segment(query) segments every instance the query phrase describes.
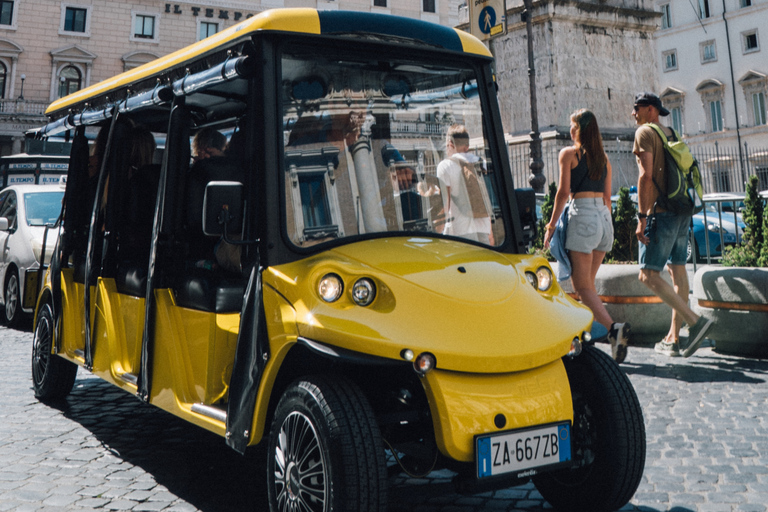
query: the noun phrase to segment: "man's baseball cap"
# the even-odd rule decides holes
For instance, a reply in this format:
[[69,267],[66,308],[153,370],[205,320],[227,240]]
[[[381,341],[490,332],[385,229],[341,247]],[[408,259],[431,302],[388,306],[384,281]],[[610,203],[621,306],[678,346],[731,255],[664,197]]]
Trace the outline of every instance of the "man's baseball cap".
[[666,116],[670,114],[669,110],[663,107],[662,103],[659,97],[652,93],[648,92],[641,92],[636,95],[635,99],[634,104],[638,106],[645,106],[649,105],[657,108],[660,116]]

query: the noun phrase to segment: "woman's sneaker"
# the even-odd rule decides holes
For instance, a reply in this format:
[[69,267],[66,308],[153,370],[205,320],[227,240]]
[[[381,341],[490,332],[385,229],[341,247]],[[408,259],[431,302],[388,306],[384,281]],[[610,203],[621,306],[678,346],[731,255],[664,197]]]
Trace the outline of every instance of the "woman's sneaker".
[[658,342],[657,342],[654,348],[656,352],[671,357],[680,357],[679,346],[678,342],[671,343],[666,341],[666,339],[664,339]]
[[625,360],[627,353],[628,340],[631,327],[629,323],[612,323],[608,335],[608,339],[611,345],[613,359],[615,360],[617,364],[621,364]]

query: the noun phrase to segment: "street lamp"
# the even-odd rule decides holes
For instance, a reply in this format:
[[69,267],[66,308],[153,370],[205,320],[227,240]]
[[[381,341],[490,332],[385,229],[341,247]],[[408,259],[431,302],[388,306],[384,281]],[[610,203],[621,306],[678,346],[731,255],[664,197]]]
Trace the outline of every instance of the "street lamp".
[[26,78],[25,74],[21,74],[20,78],[21,80],[21,89],[20,94],[18,98],[20,100],[24,100],[23,92],[24,84]]
[[533,49],[532,20],[532,0],[523,0],[525,9],[523,14],[525,17],[527,37],[528,63],[529,86],[530,98],[531,130],[530,135],[531,139],[530,144],[530,162],[529,166],[531,171],[528,181],[535,192],[543,193],[546,182],[546,178],[542,172],[544,166],[542,158],[542,143],[539,131],[537,106],[535,72]]

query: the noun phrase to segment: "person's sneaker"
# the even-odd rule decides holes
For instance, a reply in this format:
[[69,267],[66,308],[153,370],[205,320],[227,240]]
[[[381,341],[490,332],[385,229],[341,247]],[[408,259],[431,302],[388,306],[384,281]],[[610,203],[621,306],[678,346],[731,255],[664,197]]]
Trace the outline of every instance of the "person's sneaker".
[[689,334],[687,342],[685,346],[681,347],[681,355],[686,358],[691,356],[700,347],[702,342],[705,338],[707,332],[713,324],[713,320],[701,316],[697,322],[693,326],[689,327]]
[[667,342],[666,339],[660,340],[662,341],[657,342],[654,348],[656,352],[671,357],[680,357],[679,347],[679,343],[676,342],[674,343]]
[[628,338],[631,328],[630,323],[612,323],[608,335],[608,339],[611,345],[613,359],[615,360],[617,364],[621,364],[625,360],[627,353]]

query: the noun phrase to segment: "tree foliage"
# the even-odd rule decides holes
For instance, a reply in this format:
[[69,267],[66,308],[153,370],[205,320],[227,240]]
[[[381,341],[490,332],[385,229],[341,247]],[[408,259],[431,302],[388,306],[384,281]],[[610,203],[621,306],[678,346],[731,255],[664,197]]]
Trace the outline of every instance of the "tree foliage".
[[766,241],[768,237],[768,220],[766,216],[768,212],[757,192],[758,178],[753,175],[749,179],[747,183],[744,206],[742,217],[746,226],[744,232],[741,245],[726,248],[720,263],[724,266],[755,267],[768,267],[768,245]]
[[619,191],[619,196],[617,202],[616,207],[613,211],[613,219],[614,237],[613,248],[606,256],[606,261],[625,262],[633,262],[637,261],[638,255],[638,241],[636,236],[637,220],[637,209],[635,203],[631,200],[628,188],[622,187]]

